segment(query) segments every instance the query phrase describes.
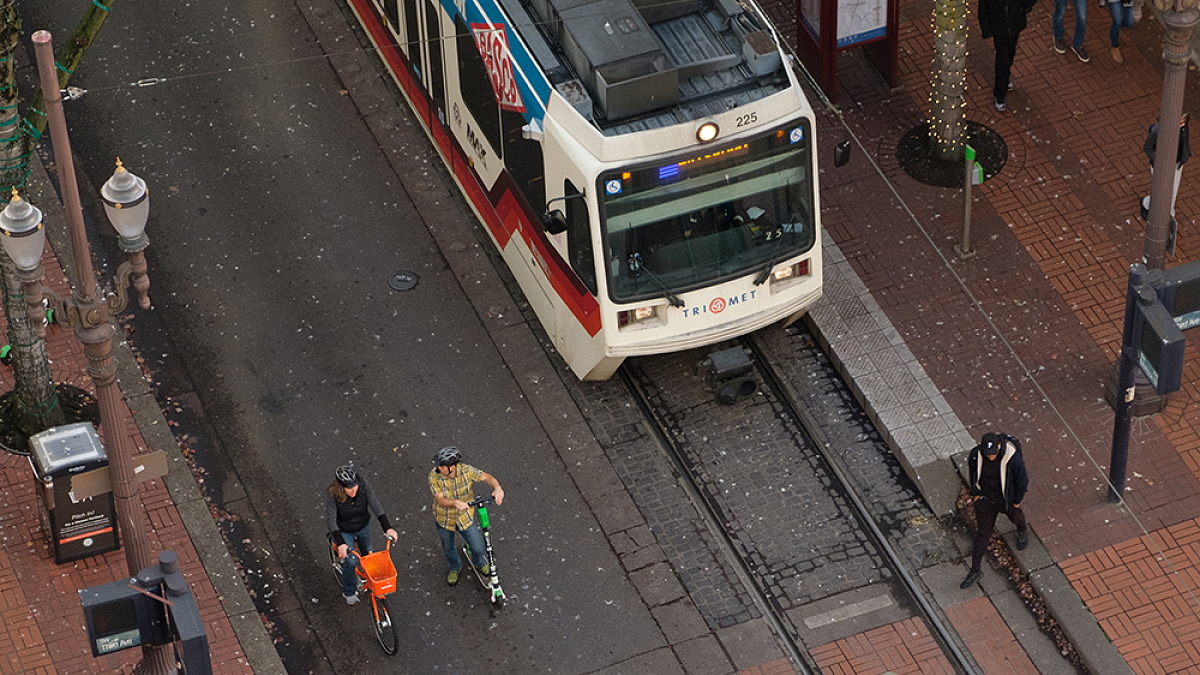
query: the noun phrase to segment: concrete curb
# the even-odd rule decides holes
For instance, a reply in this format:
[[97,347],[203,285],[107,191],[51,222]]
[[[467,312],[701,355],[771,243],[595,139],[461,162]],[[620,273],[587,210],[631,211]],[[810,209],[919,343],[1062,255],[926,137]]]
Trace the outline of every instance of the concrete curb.
[[805,317],[822,347],[869,417],[935,513],[945,515],[953,514],[961,483],[947,459],[974,446],[975,442],[932,381],[828,233],[823,231],[824,277],[824,295]]
[[[162,450],[167,458],[168,472],[164,481],[181,519],[237,637],[246,658],[255,673],[285,674],[286,670],[222,538],[205,501],[149,386],[122,332],[118,331],[113,343],[113,357],[117,367],[117,382],[149,450]],[[74,278],[74,267],[64,209],[60,199],[40,161],[32,161],[32,173],[27,187],[30,199],[43,211],[47,237],[68,278]]]

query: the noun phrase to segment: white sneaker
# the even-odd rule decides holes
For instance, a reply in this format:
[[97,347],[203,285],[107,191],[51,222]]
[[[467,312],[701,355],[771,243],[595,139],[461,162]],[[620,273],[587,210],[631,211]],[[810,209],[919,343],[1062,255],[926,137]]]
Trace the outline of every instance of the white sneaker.
[[344,597],[346,604],[351,605],[357,604],[359,601],[358,595],[344,595]]
[[1006,111],[1006,104],[997,100],[995,103],[995,109],[1000,112]]

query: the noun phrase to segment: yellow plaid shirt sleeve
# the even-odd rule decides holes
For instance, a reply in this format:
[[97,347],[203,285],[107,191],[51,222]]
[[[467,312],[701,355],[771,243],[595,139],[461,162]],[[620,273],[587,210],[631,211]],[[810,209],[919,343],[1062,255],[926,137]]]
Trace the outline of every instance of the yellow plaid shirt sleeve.
[[[440,494],[450,499],[470,502],[473,498],[473,485],[482,479],[482,472],[473,466],[460,463],[456,475],[452,477],[444,476],[435,469],[429,474],[430,492],[434,495]],[[466,530],[473,522],[474,508],[461,511],[452,507],[442,507],[434,501],[434,510],[438,525],[449,530]]]

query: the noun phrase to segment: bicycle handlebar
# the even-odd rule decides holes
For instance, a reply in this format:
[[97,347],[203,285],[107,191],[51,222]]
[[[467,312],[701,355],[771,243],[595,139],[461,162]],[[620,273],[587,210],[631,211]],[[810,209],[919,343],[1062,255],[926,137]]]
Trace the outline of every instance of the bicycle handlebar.
[[[385,549],[385,551],[390,551],[391,546],[393,542],[392,538],[385,534],[385,539],[387,542]],[[356,552],[353,547],[349,547],[347,544],[348,548],[347,555],[351,552]],[[335,550],[342,545],[347,545],[343,543],[344,544],[335,545]],[[339,561],[345,559],[346,555],[341,557],[339,557]],[[328,537],[330,538],[332,544],[332,537]]]

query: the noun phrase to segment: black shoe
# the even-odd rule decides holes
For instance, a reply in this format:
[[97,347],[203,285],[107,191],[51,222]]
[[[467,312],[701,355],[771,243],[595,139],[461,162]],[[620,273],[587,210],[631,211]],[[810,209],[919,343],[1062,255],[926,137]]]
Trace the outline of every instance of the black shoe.
[[1028,532],[1026,531],[1021,531],[1017,533],[1016,541],[1018,550],[1021,551],[1025,550],[1028,546],[1029,541]]
[[960,589],[967,589],[982,577],[981,571],[970,571],[964,580],[960,585]]
[[1143,220],[1148,220],[1148,216],[1149,212],[1143,201],[1139,198],[1139,211],[1141,216]]

